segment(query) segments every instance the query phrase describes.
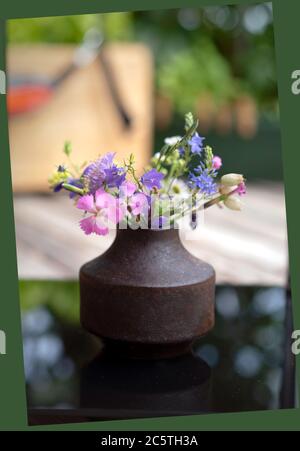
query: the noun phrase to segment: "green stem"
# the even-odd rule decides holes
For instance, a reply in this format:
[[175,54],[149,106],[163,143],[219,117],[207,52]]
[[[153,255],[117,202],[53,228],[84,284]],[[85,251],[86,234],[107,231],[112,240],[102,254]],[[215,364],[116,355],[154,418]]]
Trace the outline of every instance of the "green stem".
[[62,186],[65,189],[69,191],[80,195],[84,195],[84,190],[80,188],[79,188],[67,183],[63,183]]
[[167,190],[167,194],[169,194],[170,190],[175,179],[174,175],[176,171],[176,163],[178,162],[174,162],[170,170],[170,171],[169,175],[167,179],[167,183],[169,183]]
[[161,154],[160,152],[159,157],[156,164],[156,168],[159,172],[160,167],[160,163],[162,156],[162,152]]
[[181,147],[187,146],[186,145],[186,144],[195,132],[197,129],[198,125],[198,121],[197,119],[190,127],[186,132],[184,136],[175,144],[171,146],[164,146],[160,152],[160,155],[156,164],[156,168],[158,171],[161,167],[160,161],[163,156],[168,156],[168,155],[173,153],[173,152]]
[[129,166],[128,169],[129,172],[131,173],[132,177],[140,190],[143,191],[143,187],[140,181],[136,175],[136,173],[133,167],[131,166]]
[[227,194],[222,194],[211,200],[195,208],[189,208],[185,211],[184,212],[179,214],[172,219],[173,221],[180,217],[181,217],[189,213],[190,212],[195,212],[203,208],[204,210],[214,205],[219,203],[219,202],[223,201],[231,195],[235,193],[236,192],[236,188]]
[[204,204],[204,209],[206,209],[215,204],[225,200],[230,196],[236,193],[236,188],[226,194],[222,194],[216,198],[213,199],[209,201]]

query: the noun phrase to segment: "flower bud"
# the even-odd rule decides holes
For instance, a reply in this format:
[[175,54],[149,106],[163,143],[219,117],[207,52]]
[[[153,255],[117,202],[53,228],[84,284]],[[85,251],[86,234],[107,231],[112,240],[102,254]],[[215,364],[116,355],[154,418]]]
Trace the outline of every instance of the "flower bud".
[[233,186],[228,186],[220,185],[219,190],[220,194],[225,195],[229,194],[230,192],[235,191],[233,190],[238,187]]
[[244,179],[243,175],[239,174],[231,173],[232,174],[227,174],[221,177],[221,184],[228,186],[234,186],[238,185],[244,181]]
[[239,211],[242,209],[242,205],[243,205],[239,198],[231,196],[228,196],[224,201],[224,205],[228,208],[232,210]]
[[214,157],[213,155],[212,161],[212,165],[213,169],[218,170],[222,167],[222,160],[219,156],[215,155]]

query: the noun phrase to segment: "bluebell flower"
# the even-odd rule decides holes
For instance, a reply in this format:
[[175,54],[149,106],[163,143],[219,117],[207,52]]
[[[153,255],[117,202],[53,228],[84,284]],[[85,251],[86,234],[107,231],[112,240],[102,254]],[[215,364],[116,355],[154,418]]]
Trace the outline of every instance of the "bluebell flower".
[[190,173],[189,176],[189,183],[192,188],[197,188],[201,191],[200,192],[208,196],[214,195],[218,190],[217,184],[216,184],[214,180],[214,176],[213,172],[207,169],[198,168],[196,171],[199,174]]
[[191,148],[191,153],[200,155],[202,153],[203,149],[203,142],[205,138],[200,136],[197,132],[196,132],[188,142]]
[[164,177],[164,174],[160,172],[153,168],[149,171],[144,174],[141,178],[141,181],[146,188],[150,190],[154,188],[160,189],[161,187],[161,182]]

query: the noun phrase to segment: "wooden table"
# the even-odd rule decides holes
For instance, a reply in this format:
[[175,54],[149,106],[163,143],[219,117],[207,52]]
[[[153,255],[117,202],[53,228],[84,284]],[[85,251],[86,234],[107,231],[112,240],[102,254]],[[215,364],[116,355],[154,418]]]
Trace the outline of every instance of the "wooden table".
[[[284,286],[287,280],[288,266],[287,236],[283,185],[274,183],[249,185],[248,195],[245,199],[245,209],[241,212],[235,212],[225,209],[221,211],[216,207],[211,208],[205,215],[205,223],[199,241],[185,241],[186,247],[197,256],[211,263],[216,269],[218,283],[224,283],[244,285],[248,284]],[[24,279],[77,279],[79,268],[83,263],[105,251],[114,239],[113,231],[108,237],[85,236],[77,225],[80,215],[66,196],[36,195],[16,195],[14,200],[19,278]]]

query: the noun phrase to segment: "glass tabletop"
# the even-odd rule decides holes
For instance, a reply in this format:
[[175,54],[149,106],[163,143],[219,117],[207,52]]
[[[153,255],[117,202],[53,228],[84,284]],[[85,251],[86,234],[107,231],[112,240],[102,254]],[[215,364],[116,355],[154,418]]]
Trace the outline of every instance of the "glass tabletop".
[[192,353],[174,359],[151,361],[116,358],[108,353],[100,340],[84,331],[76,321],[71,321],[46,304],[27,309],[22,315],[25,370],[29,416],[35,424],[39,423],[39,416],[58,422],[60,416],[80,421],[91,419],[117,419],[194,414],[214,412],[232,412],[286,408],[294,407],[294,365],[290,352],[285,352],[292,322],[290,316],[289,297],[285,289],[277,287],[243,287],[219,286],[216,290],[216,323],[213,330],[195,343]]

